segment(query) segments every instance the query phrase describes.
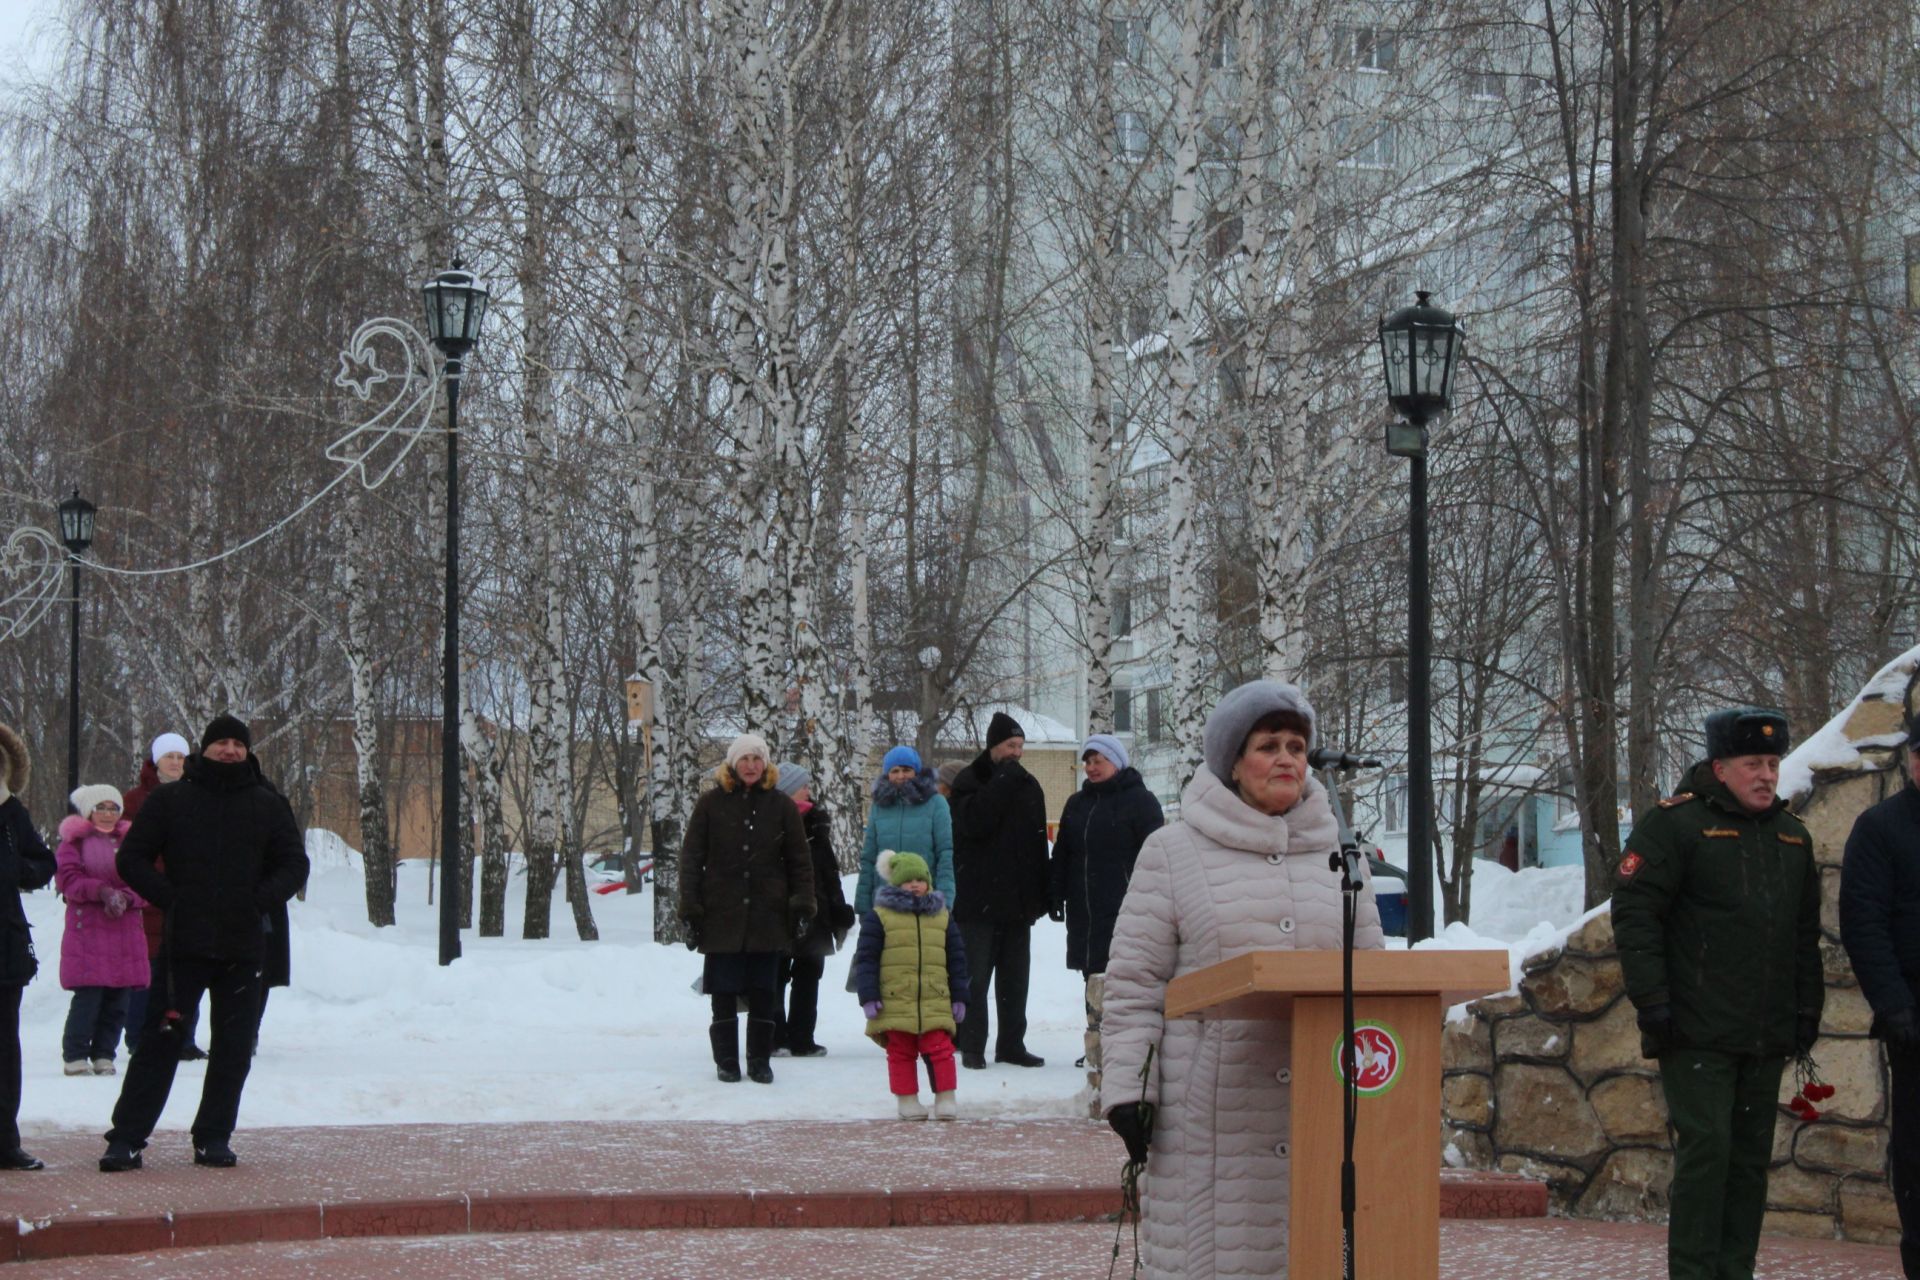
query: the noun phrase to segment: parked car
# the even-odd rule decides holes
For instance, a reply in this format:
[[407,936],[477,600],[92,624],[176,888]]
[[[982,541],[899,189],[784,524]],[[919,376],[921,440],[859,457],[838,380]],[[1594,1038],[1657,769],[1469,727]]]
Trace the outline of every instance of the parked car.
[[1405,937],[1407,932],[1407,875],[1403,870],[1385,861],[1377,849],[1368,858],[1375,898],[1383,931],[1386,935]]

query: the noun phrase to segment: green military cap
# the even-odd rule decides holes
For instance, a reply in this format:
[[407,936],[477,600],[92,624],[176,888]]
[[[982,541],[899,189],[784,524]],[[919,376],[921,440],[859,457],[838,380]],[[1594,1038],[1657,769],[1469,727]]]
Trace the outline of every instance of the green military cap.
[[1785,756],[1790,750],[1789,725],[1784,715],[1775,710],[1753,707],[1744,707],[1713,712],[1705,721],[1707,755],[1710,760],[1755,755]]

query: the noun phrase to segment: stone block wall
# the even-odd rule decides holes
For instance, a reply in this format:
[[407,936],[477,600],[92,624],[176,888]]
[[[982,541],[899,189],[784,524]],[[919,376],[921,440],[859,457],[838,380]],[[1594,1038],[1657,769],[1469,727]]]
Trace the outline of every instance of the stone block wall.
[[[1664,1221],[1673,1155],[1656,1064],[1642,1057],[1632,1004],[1626,999],[1609,916],[1602,911],[1569,936],[1563,947],[1530,957],[1517,993],[1478,1001],[1448,1024],[1444,1037],[1443,1121],[1450,1164],[1528,1174],[1546,1180],[1557,1211],[1577,1216]],[[1888,667],[1829,727],[1811,764],[1813,786],[1793,800],[1814,835],[1823,884],[1823,950],[1828,988],[1822,1034],[1813,1054],[1823,1078],[1838,1089],[1817,1122],[1805,1125],[1782,1106],[1777,1120],[1767,1231],[1879,1243],[1897,1242],[1898,1225],[1886,1177],[1888,1153],[1887,1079],[1883,1050],[1866,1035],[1872,1017],[1837,938],[1839,865],[1847,835],[1857,814],[1905,783],[1895,744],[1914,705],[1917,652]],[[1798,1089],[1790,1068],[1780,1091],[1782,1105]]]

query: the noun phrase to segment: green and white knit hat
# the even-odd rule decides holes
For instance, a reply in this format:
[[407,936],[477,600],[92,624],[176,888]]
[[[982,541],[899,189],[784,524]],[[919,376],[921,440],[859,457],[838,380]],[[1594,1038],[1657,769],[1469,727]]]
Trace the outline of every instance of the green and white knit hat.
[[926,859],[912,852],[898,852],[891,850],[883,850],[876,861],[876,869],[889,885],[899,886],[916,880],[931,884],[930,872]]

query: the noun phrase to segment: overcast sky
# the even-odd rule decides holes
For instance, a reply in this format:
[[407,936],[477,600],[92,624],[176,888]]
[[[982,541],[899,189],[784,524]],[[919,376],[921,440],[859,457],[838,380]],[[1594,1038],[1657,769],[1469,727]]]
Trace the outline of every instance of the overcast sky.
[[[45,67],[51,65],[53,50],[46,29],[58,8],[58,0],[0,0],[0,81],[16,80],[29,65],[25,60],[31,56],[32,66]],[[30,40],[30,35],[37,27],[42,31],[38,41]]]

